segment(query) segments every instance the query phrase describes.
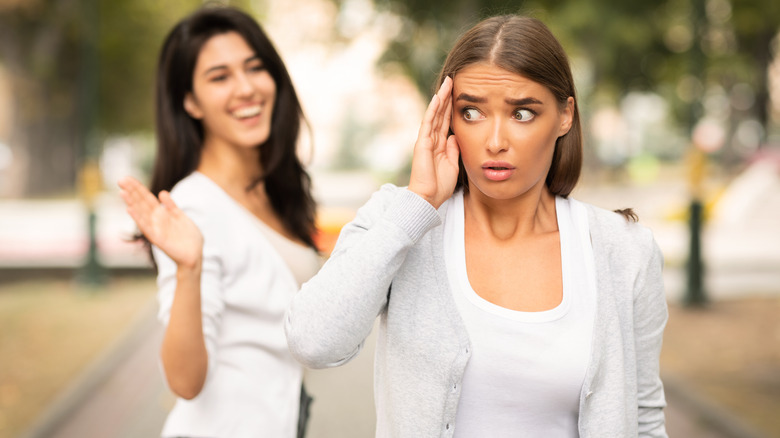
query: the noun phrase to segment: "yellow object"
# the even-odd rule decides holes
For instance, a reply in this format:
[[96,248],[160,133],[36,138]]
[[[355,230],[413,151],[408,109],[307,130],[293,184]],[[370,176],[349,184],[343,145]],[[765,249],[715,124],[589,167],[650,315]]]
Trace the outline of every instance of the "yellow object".
[[706,153],[698,148],[692,148],[688,158],[689,166],[689,185],[692,197],[701,200],[703,196],[703,183],[706,170],[707,160]]
[[87,204],[91,206],[102,189],[102,178],[98,163],[94,160],[86,160],[80,169],[79,178],[79,191],[80,197],[84,199]]

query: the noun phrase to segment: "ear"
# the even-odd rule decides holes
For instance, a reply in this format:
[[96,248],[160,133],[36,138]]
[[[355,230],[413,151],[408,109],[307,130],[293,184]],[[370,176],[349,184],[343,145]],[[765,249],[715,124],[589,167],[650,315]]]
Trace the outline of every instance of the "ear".
[[200,108],[196,100],[190,91],[186,95],[184,99],[183,106],[185,110],[192,118],[197,119],[202,119],[203,113]]
[[567,100],[564,107],[561,112],[561,122],[559,130],[559,137],[567,134],[571,128],[573,123],[574,109],[574,98],[570,96]]

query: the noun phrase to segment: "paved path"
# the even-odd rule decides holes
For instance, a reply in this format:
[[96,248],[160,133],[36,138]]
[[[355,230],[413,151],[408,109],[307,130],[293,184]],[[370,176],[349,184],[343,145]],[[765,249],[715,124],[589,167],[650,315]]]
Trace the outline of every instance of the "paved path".
[[[154,324],[153,317],[138,323],[138,333],[144,336],[126,342],[126,351],[116,350],[113,358],[102,359],[117,365],[113,369],[97,366],[92,368],[104,368],[95,378],[100,380],[81,384],[92,388],[88,393],[60,402],[72,404],[58,407],[23,438],[133,438],[158,436],[167,411],[172,406],[173,398],[164,387],[157,365],[157,354],[162,332]],[[308,438],[360,438],[373,436],[375,420],[372,390],[374,339],[373,333],[362,352],[353,362],[337,369],[307,371],[308,388],[315,398],[309,430]],[[748,438],[744,436],[721,432],[703,420],[703,416],[684,399],[673,396],[674,392],[669,392],[669,406],[666,411],[669,435],[673,438]]]
[[[54,406],[27,438],[49,437],[62,438],[130,438],[155,436],[173,399],[163,386],[157,366],[157,352],[160,336],[159,329],[141,324],[136,340],[114,355],[121,358],[100,367],[99,376],[82,378],[62,401]],[[780,278],[780,178],[765,169],[749,175],[725,195],[720,211],[705,229],[704,252],[708,268],[705,285],[712,299],[728,299],[745,294],[777,293]],[[356,360],[342,368],[308,372],[309,388],[315,397],[308,438],[372,436],[374,421],[372,390],[373,347],[370,339],[366,348]],[[610,209],[634,206],[640,214],[642,222],[652,228],[669,264],[664,276],[670,300],[680,300],[684,289],[683,263],[687,252],[686,224],[666,221],[670,207],[686,208],[685,186],[671,181],[646,188],[613,187],[582,190],[573,194],[578,198]],[[703,419],[700,411],[705,403],[699,403],[684,390],[667,382],[669,401],[667,413],[670,436],[690,438],[724,438],[742,435],[713,430]],[[128,225],[117,212],[115,225],[108,227],[114,231]],[[115,201],[106,200],[102,207],[114,212]],[[18,216],[0,214],[6,222]],[[8,228],[0,219],[0,231]],[[0,233],[0,243],[9,238]],[[717,420],[718,415],[709,415],[708,420]],[[60,205],[64,212],[73,207]],[[0,265],[4,255],[0,250]]]

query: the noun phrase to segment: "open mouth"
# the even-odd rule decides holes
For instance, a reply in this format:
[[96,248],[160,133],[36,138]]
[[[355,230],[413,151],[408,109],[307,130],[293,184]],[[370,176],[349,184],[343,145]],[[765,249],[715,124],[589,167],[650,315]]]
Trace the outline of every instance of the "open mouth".
[[490,180],[497,181],[502,181],[510,178],[514,172],[515,168],[508,163],[502,162],[486,162],[482,167],[485,177]]
[[252,105],[254,106],[249,106],[241,108],[231,112],[233,116],[239,119],[244,119],[254,117],[260,115],[262,109],[261,105]]

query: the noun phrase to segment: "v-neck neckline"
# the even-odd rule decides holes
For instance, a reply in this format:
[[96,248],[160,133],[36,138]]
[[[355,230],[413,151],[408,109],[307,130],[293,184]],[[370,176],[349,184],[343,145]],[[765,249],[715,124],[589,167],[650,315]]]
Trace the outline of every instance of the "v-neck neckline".
[[252,221],[265,230],[283,239],[287,242],[294,245],[308,249],[309,247],[301,243],[291,239],[278,231],[269,225],[230,195],[217,183],[206,175],[197,170],[192,172],[206,180],[226,198]]

